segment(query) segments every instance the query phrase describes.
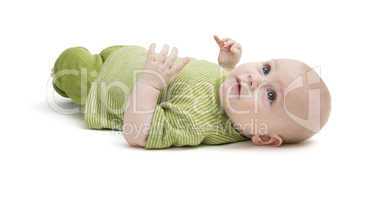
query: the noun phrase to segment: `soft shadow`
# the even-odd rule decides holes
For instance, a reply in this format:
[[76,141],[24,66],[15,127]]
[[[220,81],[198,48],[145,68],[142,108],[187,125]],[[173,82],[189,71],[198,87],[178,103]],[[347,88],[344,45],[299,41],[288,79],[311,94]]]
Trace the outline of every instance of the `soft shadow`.
[[[57,116],[61,116],[75,120],[80,124],[84,124],[84,116],[82,112],[80,111],[80,107],[69,100],[64,100],[59,102],[58,101],[57,105],[60,108],[68,110],[74,109],[78,109],[78,111],[71,114],[67,114],[60,112],[56,109],[55,109],[46,102],[41,102],[35,105],[34,108],[39,111],[44,113],[45,114],[51,114]],[[81,128],[86,128],[85,126],[81,126]]]
[[254,145],[249,141],[239,142],[230,144],[212,145],[187,146],[181,147],[174,147],[163,149],[150,149],[148,150],[143,148],[137,147],[132,147],[127,144],[123,139],[121,133],[117,136],[122,139],[118,141],[113,144],[125,149],[129,149],[133,151],[150,151],[154,152],[171,151],[198,151],[202,150],[219,151],[217,150],[223,151],[227,151],[225,150],[232,151],[282,151],[295,150],[299,150],[312,147],[318,143],[314,140],[310,140],[297,144],[290,144],[284,145],[280,147],[274,147],[258,146]]
[[311,139],[312,140],[308,140],[301,143],[293,144],[287,144],[280,147],[257,146],[248,141],[240,142],[226,145],[222,145],[223,147],[223,149],[234,150],[247,150],[266,151],[285,151],[298,149],[302,149],[309,148],[316,145],[317,143],[316,141]]
[[127,144],[124,140],[122,135],[120,135],[116,136],[121,138],[122,139],[117,142],[114,142],[114,145],[118,146],[125,149],[129,149],[133,151],[141,151],[154,152],[158,152],[175,151],[194,151],[196,150],[205,149],[206,146],[205,145],[195,146],[174,147],[162,149],[147,149],[139,147],[134,147]]

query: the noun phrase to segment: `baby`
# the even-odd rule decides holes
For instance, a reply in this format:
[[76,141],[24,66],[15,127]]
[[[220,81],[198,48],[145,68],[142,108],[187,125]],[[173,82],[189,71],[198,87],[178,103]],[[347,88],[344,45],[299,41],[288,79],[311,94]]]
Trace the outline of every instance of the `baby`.
[[107,48],[99,54],[93,55],[86,49],[78,47],[65,50],[56,61],[53,71],[53,86],[60,95],[70,98],[83,109],[86,123],[89,128],[122,130],[123,135],[129,145],[149,149],[167,148],[174,146],[196,146],[202,144],[222,144],[250,140],[256,145],[280,146],[287,143],[297,143],[308,139],[324,126],[329,116],[331,104],[329,91],[318,75],[307,65],[299,61],[287,59],[275,59],[263,62],[248,63],[237,65],[241,57],[241,45],[231,39],[223,39],[213,36],[219,47],[218,65],[207,61],[190,58],[178,58],[178,49],[164,45],[158,53],[154,43],[147,50],[137,46],[115,46]]

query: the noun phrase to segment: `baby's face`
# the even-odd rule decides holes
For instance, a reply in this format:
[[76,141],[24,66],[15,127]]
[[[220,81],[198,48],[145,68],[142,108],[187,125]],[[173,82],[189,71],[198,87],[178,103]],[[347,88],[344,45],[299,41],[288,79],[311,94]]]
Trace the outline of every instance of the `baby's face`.
[[[221,103],[225,111],[233,123],[241,133],[251,138],[252,142],[258,145],[268,145],[279,146],[285,142],[294,142],[303,140],[309,138],[316,131],[320,130],[320,112],[329,113],[330,105],[330,97],[327,91],[325,102],[321,102],[324,108],[317,107],[315,112],[310,111],[310,107],[315,110],[314,105],[316,105],[317,97],[320,99],[320,95],[312,99],[309,95],[312,87],[306,81],[319,79],[318,85],[323,87],[328,90],[316,73],[303,63],[295,60],[283,59],[277,59],[264,62],[248,63],[237,66],[229,75],[221,86],[220,91]],[[308,123],[310,117],[318,119],[312,119],[313,122]],[[318,128],[309,126],[316,126],[315,124],[319,124]],[[323,120],[322,125],[327,121]]]

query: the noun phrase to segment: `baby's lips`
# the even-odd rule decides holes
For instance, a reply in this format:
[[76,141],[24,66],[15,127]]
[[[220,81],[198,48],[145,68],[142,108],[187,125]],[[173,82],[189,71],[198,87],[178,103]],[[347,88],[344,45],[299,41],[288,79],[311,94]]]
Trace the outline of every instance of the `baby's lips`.
[[252,98],[254,94],[253,93],[251,89],[249,88],[247,84],[243,85],[242,83],[241,87],[241,91],[240,95],[241,93],[240,97],[243,98]]
[[223,86],[225,87],[225,91],[227,91],[230,96],[237,98],[247,98],[252,97],[252,94],[249,87],[245,82],[241,82],[241,80],[236,78],[233,78],[226,81]]
[[[226,91],[231,95],[235,95],[237,94],[238,96],[238,89],[237,84],[238,86],[236,79],[234,78],[230,78],[232,79],[229,79],[225,81],[223,86],[225,90]],[[237,93],[236,91],[237,88]]]
[[230,88],[230,94],[233,95],[237,96],[240,95],[240,85],[237,83],[235,83],[231,85]]

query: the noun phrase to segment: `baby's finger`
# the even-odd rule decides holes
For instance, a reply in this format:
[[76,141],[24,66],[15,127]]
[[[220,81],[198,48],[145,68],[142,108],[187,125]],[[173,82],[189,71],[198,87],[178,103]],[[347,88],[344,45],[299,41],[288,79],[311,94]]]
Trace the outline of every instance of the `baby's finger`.
[[234,40],[229,39],[229,40],[224,43],[224,47],[226,48],[231,46],[236,43]]
[[224,42],[226,42],[232,39],[230,38],[225,38],[221,40]]
[[166,43],[162,48],[158,56],[158,61],[161,62],[165,62],[169,49],[169,47]]
[[219,47],[221,47],[223,45],[223,41],[216,35],[214,35],[214,38]]
[[148,52],[147,55],[148,53],[148,58],[152,58],[154,56],[155,52],[156,45],[157,44],[154,43],[150,44],[148,51]]
[[173,47],[170,54],[167,58],[165,64],[166,66],[171,67],[173,65],[177,58],[178,53],[178,49],[175,47]]
[[242,48],[240,44],[239,43],[235,43],[235,45],[234,43],[230,49],[231,52],[236,53],[240,53]]
[[184,58],[180,61],[180,62],[176,64],[171,67],[171,72],[169,73],[173,75],[176,74],[186,65],[190,62],[190,58],[186,58],[188,57]]

